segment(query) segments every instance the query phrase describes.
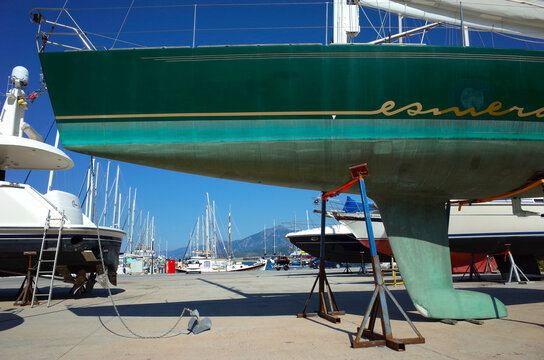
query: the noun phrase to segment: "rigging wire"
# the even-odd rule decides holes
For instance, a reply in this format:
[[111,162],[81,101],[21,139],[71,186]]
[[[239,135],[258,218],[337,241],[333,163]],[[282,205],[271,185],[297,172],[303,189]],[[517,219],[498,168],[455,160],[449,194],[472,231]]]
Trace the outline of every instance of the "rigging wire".
[[[54,124],[55,124],[55,120],[54,117],[51,121],[49,128],[45,137],[43,141],[45,144],[49,136]],[[23,182],[23,184],[26,184],[32,172],[32,170],[29,170]]]
[[59,12],[55,21],[55,23],[58,23],[58,21],[63,12],[66,8],[66,6],[69,0],[66,0],[64,4]]
[[[274,6],[281,5],[279,6],[288,5],[317,5],[330,4],[330,1],[322,1],[320,2],[300,2],[284,3],[280,2],[260,3],[228,3],[198,4],[199,7],[208,7],[227,6],[231,7],[238,6]],[[164,8],[176,8],[183,7],[192,8],[196,4],[173,4],[169,5],[149,5],[133,6],[132,9],[141,9]],[[125,6],[118,6],[116,7],[85,8],[70,8],[69,11],[80,11],[103,10],[121,10],[128,8]]]
[[362,11],[365,17],[368,21],[371,26],[371,28],[375,31],[378,36],[380,36],[380,34],[376,28],[374,26],[372,22],[369,18],[365,11],[364,7],[363,6],[359,4],[359,7]]
[[[101,241],[100,231],[100,227],[98,222],[96,222],[97,237],[99,248],[100,254],[100,258],[103,274],[106,278],[104,282],[106,289],[107,289],[109,298],[116,314],[118,318],[127,331],[131,334],[136,338],[143,339],[155,339],[164,338],[174,330],[178,325],[182,318],[186,312],[192,313],[191,309],[185,308],[183,309],[172,327],[160,335],[156,336],[147,336],[141,335],[133,331],[126,323],[120,314],[116,304],[113,298],[106,274],[107,274],[107,268],[105,267],[103,249]],[[97,214],[96,197],[96,180],[93,183],[92,195],[94,199],[93,204],[92,211],[94,216],[92,217],[96,218]],[[94,169],[91,169],[91,176],[94,177],[95,176]],[[168,337],[178,336],[184,333],[173,334],[173,335]],[[91,164],[94,157],[95,156],[91,156]],[[112,331],[106,327],[110,332]]]
[[116,37],[110,49],[113,49],[118,39],[122,29],[127,19],[131,9],[134,3],[134,0],[132,0],[131,4],[126,13],[122,23],[120,27]]

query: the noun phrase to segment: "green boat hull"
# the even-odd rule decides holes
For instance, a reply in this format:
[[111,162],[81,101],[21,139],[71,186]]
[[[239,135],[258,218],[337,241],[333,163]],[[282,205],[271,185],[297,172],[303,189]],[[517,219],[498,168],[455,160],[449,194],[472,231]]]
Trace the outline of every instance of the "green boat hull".
[[452,288],[446,232],[441,222],[445,215],[443,203],[450,198],[475,198],[497,194],[517,188],[538,177],[544,169],[544,81],[544,53],[535,51],[418,46],[316,45],[286,45],[120,50],[88,52],[41,53],[40,58],[64,148],[76,151],[161,168],[228,179],[317,190],[331,190],[350,180],[348,166],[366,162],[370,170],[366,186],[384,214],[384,221],[391,243],[412,300],[425,316],[440,318],[483,318],[505,316],[507,311],[498,300],[474,293],[456,292]]

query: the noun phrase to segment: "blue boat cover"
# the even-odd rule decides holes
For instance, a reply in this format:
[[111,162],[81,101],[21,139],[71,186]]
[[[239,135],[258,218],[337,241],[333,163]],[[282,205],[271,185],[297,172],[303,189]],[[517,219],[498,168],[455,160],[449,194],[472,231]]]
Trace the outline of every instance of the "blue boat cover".
[[[348,213],[363,212],[363,206],[362,202],[357,202],[349,196],[348,195],[342,211]],[[375,204],[373,200],[369,198],[369,204],[368,204],[371,209],[371,212],[376,209],[376,208]]]

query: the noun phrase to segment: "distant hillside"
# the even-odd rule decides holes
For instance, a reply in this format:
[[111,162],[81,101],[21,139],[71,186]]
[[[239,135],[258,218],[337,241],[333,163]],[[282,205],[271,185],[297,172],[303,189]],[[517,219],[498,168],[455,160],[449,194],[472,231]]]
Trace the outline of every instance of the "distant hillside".
[[171,259],[181,259],[184,255],[186,251],[186,247],[182,247],[174,250],[169,250],[168,253],[168,257]]
[[[236,257],[237,256],[248,256],[244,254],[259,255],[263,255],[264,251],[264,238],[265,230],[262,231],[240,240],[232,241],[232,249]],[[283,254],[287,253],[288,241],[284,236],[288,233],[292,231],[283,225],[278,225],[275,229],[276,249],[276,253],[280,254],[280,249]],[[266,248],[267,254],[273,254],[274,240],[274,228],[266,229]]]
[[[265,229],[263,231],[256,233],[245,238],[244,239],[232,241],[232,250],[235,257],[262,256],[264,252],[264,237]],[[288,233],[293,231],[283,225],[279,225],[275,227],[276,250],[276,254],[286,254],[290,251],[293,251],[293,245],[289,243],[285,236]],[[274,252],[274,228],[266,229],[266,246],[268,255],[272,255]],[[168,252],[168,256],[171,258],[182,258],[187,248],[183,247]],[[228,247],[225,242],[225,247]]]

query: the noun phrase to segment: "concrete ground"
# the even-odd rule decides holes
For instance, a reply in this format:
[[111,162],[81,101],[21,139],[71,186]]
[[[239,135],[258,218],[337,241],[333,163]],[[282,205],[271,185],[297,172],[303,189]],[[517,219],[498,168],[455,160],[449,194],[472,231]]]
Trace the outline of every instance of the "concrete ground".
[[[374,287],[371,276],[329,271],[328,278],[340,309],[347,311],[338,325],[319,318],[295,318],[303,308],[316,275],[316,270],[292,270],[288,271],[261,271],[196,275],[179,274],[144,276],[119,276],[119,286],[112,288],[113,297],[123,321],[133,333],[146,337],[157,337],[175,327],[162,338],[140,339],[127,330],[116,315],[106,290],[97,285],[90,295],[75,299],[67,295],[69,287],[64,284],[55,289],[51,308],[43,304],[33,308],[12,305],[22,278],[0,278],[0,359],[215,359],[358,359],[362,358],[405,359],[544,359],[544,281],[521,285],[505,285],[495,282],[455,282],[456,287],[484,292],[496,296],[507,305],[509,316],[503,319],[486,320],[482,326],[462,321],[453,326],[426,319],[416,312],[403,286],[390,288],[426,340],[426,344],[406,345],[406,352],[396,352],[385,347],[352,349],[349,344],[361,322]],[[176,323],[184,307],[198,309],[201,315],[212,320],[212,329],[197,335],[187,333],[188,316]],[[392,312],[392,331],[396,337],[412,337],[413,333],[398,312]],[[308,310],[315,310],[318,300],[314,293]]]

